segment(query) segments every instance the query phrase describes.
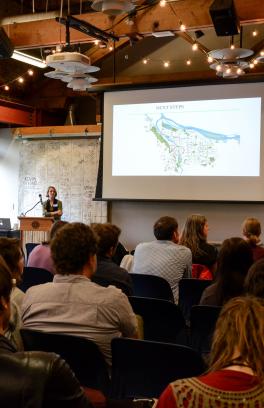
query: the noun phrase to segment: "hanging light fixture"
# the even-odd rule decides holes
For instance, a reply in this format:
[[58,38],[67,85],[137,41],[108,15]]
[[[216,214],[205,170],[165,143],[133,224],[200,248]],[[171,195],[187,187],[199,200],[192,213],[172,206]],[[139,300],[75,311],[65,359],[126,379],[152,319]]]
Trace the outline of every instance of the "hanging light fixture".
[[91,6],[95,11],[106,13],[106,14],[116,16],[124,13],[128,13],[135,9],[135,5],[132,1],[128,0],[94,0]]
[[216,70],[216,75],[225,78],[236,78],[244,74],[245,74],[245,69],[249,68],[250,66],[249,62],[245,61],[244,59],[252,55],[253,51],[248,49],[238,48],[226,48],[224,49],[220,49],[211,51],[207,54],[210,59],[212,58],[215,62],[210,65],[210,68]]

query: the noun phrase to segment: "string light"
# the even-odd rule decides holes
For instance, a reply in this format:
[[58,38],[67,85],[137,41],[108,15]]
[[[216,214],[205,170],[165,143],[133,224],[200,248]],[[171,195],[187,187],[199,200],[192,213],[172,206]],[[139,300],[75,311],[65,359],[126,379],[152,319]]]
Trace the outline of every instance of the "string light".
[[143,64],[145,64],[145,66],[148,62],[148,59],[144,58],[146,59],[143,59]]
[[181,22],[180,23],[180,28],[179,26],[180,30],[180,31],[184,32],[186,30],[186,26]]
[[21,84],[23,84],[25,81],[25,76],[28,75],[32,77],[34,75],[34,71],[31,69],[29,69],[23,74],[18,77],[15,78],[11,80],[7,83],[0,85],[0,90],[1,88],[3,89],[7,92],[10,91],[10,85],[13,83],[17,82]]
[[168,68],[170,64],[169,61],[164,61],[163,66],[166,68]]
[[198,45],[195,41],[192,45],[192,49],[193,51],[197,51],[198,49]]
[[230,49],[233,49],[231,50],[235,49],[235,45],[233,44],[231,44]]
[[165,7],[166,5],[166,0],[160,0],[159,4],[160,6],[161,7]]
[[255,37],[259,34],[258,33],[255,29],[252,33],[252,36]]
[[249,64],[249,68],[253,69],[255,66],[252,62]]
[[207,59],[208,63],[212,63],[213,62],[213,58],[210,56],[209,55]]
[[189,58],[186,62],[186,63],[189,67],[191,64],[191,60]]
[[94,42],[95,45],[98,45],[99,44],[99,40],[97,38]]

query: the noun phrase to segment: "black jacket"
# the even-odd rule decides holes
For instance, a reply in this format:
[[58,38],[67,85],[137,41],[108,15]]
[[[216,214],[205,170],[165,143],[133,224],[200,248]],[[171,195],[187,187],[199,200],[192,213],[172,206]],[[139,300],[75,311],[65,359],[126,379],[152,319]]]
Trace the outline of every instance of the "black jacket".
[[13,346],[5,337],[0,335],[0,407],[25,408],[92,408],[92,404],[88,400],[84,394],[76,378],[65,361],[55,354],[42,352],[16,352]]

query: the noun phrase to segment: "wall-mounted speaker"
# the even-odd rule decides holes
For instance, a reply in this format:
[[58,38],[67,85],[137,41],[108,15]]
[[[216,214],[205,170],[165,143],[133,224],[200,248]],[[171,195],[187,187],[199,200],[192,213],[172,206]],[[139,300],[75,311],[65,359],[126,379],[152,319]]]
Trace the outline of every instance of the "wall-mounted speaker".
[[0,59],[6,59],[11,57],[13,53],[14,49],[14,47],[11,41],[5,32],[5,30],[4,29],[0,27]]
[[239,20],[237,16],[233,0],[214,0],[209,9],[210,14],[212,19],[217,36],[230,36],[238,34],[240,31],[240,27]]

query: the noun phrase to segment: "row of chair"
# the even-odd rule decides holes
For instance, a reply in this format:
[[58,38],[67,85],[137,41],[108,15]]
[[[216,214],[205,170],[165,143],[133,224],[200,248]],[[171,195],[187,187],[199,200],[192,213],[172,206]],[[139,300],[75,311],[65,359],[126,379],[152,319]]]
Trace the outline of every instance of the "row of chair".
[[21,328],[21,334],[24,344],[25,350],[46,351],[54,352],[62,356],[68,363],[75,373],[80,382],[84,386],[102,391],[105,395],[115,399],[134,398],[145,398],[158,397],[168,383],[176,379],[199,375],[205,371],[205,365],[200,355],[189,347],[173,344],[122,338],[116,338],[112,340],[112,375],[110,380],[109,372],[103,357],[95,343],[83,338],[68,335],[40,332]]
[[[141,297],[148,297],[166,300],[174,302],[172,291],[168,282],[163,278],[158,276],[130,273],[132,279],[134,291],[134,296]],[[183,313],[185,320],[189,321],[191,308],[194,305],[198,305],[203,291],[212,282],[208,280],[190,279],[181,279],[179,283],[179,305]],[[53,276],[50,272],[40,268],[24,267],[23,280],[20,287],[24,292],[31,286],[52,281]],[[107,286],[106,282],[102,282],[102,286]],[[100,279],[95,282],[101,284]]]

